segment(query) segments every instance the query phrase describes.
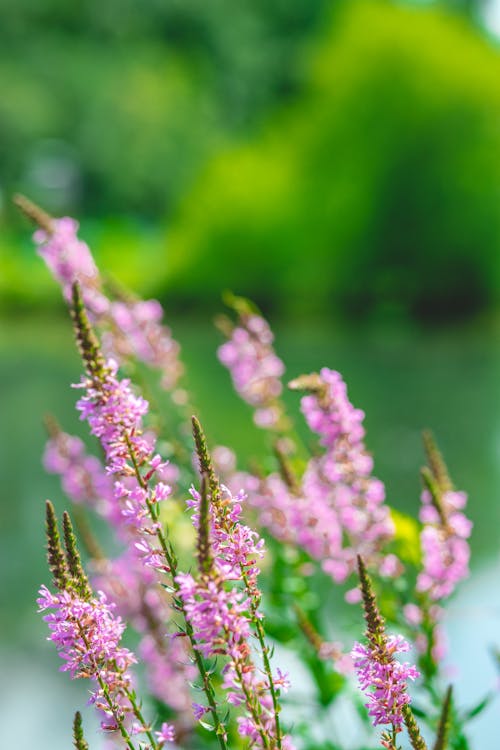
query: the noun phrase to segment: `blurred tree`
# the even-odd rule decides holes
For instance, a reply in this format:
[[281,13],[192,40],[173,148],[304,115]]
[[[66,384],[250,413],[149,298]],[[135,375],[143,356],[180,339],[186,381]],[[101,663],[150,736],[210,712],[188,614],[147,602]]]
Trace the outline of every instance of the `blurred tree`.
[[300,86],[300,72],[295,64],[298,48],[316,27],[327,0],[305,0],[241,3],[219,0],[148,0],[140,4],[132,0],[92,0],[77,4],[56,0],[2,0],[2,23],[0,27],[0,153],[3,187],[25,190],[55,210],[97,214],[135,212],[152,217],[169,210],[207,157],[235,132],[251,128],[274,101],[291,96]]
[[359,315],[387,308],[420,316],[465,314],[499,299],[500,217],[498,202],[500,182],[500,59],[497,51],[462,19],[435,9],[395,6],[389,3],[352,1],[324,36],[323,44],[313,52],[308,87],[304,95],[271,119],[260,135],[237,148],[229,148],[215,159],[181,209],[169,237],[170,294],[192,302],[210,298],[222,286],[256,297],[259,302],[304,315],[337,308]]

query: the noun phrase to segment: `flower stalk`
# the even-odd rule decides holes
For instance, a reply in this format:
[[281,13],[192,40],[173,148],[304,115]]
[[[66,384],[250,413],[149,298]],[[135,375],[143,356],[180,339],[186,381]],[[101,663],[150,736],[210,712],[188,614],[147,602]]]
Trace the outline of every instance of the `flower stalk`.
[[115,363],[103,358],[97,339],[90,324],[76,284],[75,283],[73,313],[77,339],[90,380],[83,383],[87,392],[77,405],[83,416],[89,422],[92,432],[99,438],[106,457],[108,472],[116,477],[115,490],[123,515],[141,539],[134,544],[143,558],[144,564],[162,573],[167,573],[174,596],[174,604],[186,620],[185,633],[192,647],[196,666],[199,671],[221,750],[227,750],[225,728],[220,718],[211,677],[197,649],[197,644],[182,601],[179,597],[179,585],[177,581],[177,557],[159,521],[159,501],[168,497],[171,489],[155,478],[163,465],[159,456],[153,456],[153,448],[142,437],[142,417],[147,413],[148,405],[142,398],[133,395],[126,380],[117,380]]
[[74,744],[75,750],[89,750],[89,745],[85,740],[84,736],[81,713],[78,711],[74,714],[73,731]]
[[364,614],[367,627],[365,635],[369,643],[368,647],[355,642],[352,655],[360,686],[368,699],[367,707],[374,726],[388,723],[392,729],[382,737],[382,744],[391,750],[396,746],[396,736],[402,729],[402,723],[406,725],[414,750],[427,750],[409,706],[410,700],[407,690],[407,681],[416,679],[420,674],[414,667],[407,663],[402,664],[395,659],[395,653],[409,651],[409,644],[400,636],[388,636],[385,631],[385,623],[380,613],[371,581],[362,558],[359,555],[357,559]]

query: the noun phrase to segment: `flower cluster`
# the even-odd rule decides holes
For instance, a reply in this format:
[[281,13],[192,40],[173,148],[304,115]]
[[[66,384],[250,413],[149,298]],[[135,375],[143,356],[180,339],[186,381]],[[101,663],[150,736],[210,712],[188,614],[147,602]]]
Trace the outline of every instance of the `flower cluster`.
[[[314,511],[321,514],[318,518],[320,529],[328,523],[329,535],[323,554],[323,568],[337,581],[343,581],[354,568],[356,555],[361,554],[366,561],[376,560],[379,550],[393,537],[394,529],[388,506],[384,504],[385,492],[383,483],[372,476],[373,459],[366,451],[363,440],[365,432],[363,426],[364,412],[353,407],[348,398],[346,385],[338,372],[323,368],[319,376],[317,390],[301,399],[301,407],[310,429],[318,434],[325,453],[309,462],[303,478],[303,494],[315,500]],[[394,575],[398,569],[394,556],[388,556],[379,562],[383,574]]]
[[165,590],[159,586],[155,571],[143,565],[142,560],[137,555],[136,549],[132,545],[121,556],[112,560],[102,559],[93,562],[94,573],[92,579],[95,586],[103,590],[109,598],[116,603],[117,610],[141,636],[137,648],[137,653],[145,667],[148,686],[152,695],[176,712],[177,718],[176,723],[188,727],[191,723],[189,685],[196,677],[196,669],[188,660],[184,641],[171,636],[168,631],[168,624],[171,620],[171,599]]
[[[309,389],[311,393],[302,398],[301,406],[309,427],[320,436],[324,452],[308,461],[301,480],[292,486],[276,473],[262,480],[247,476],[245,482],[252,504],[259,508],[261,524],[270,529],[276,538],[300,546],[312,557],[321,562],[323,569],[337,582],[344,582],[356,567],[356,554],[360,554],[369,562],[377,565],[382,575],[393,576],[402,569],[395,556],[381,554],[383,547],[393,537],[394,527],[388,506],[384,504],[385,494],[383,483],[372,476],[373,461],[364,448],[363,412],[354,408],[348,400],[346,386],[339,373],[324,368],[319,375],[310,375],[292,382],[291,387]],[[357,589],[349,597],[351,601],[357,600]]]
[[[105,474],[112,482],[112,496],[107,498],[110,511],[107,516],[121,541],[129,546],[123,557],[107,564],[97,561],[100,585],[110,592],[122,611],[142,635],[139,649],[147,667],[149,682],[155,695],[176,710],[186,712],[189,703],[188,686],[194,675],[193,667],[186,663],[184,646],[169,637],[166,628],[170,615],[170,602],[164,591],[150,593],[158,581],[155,571],[168,571],[168,564],[157,537],[161,527],[157,519],[159,503],[170,496],[172,488],[161,479],[176,472],[154,452],[155,442],[153,434],[144,434],[142,420],[148,409],[148,403],[132,391],[128,379],[118,379],[116,363],[111,360],[87,362],[88,374],[78,386],[85,388],[85,395],[76,403],[82,419],[87,420],[91,431],[99,440],[105,455]],[[63,439],[58,437],[58,450],[52,445],[52,456],[61,458]],[[68,467],[64,461],[56,462],[56,466],[63,474]],[[80,330],[84,341],[84,322],[80,320]],[[86,478],[80,464],[80,478]],[[79,460],[85,454],[78,453]]]
[[274,352],[272,345],[274,337],[266,321],[256,314],[240,316],[241,323],[232,330],[229,340],[218,348],[218,357],[222,364],[229,369],[235,389],[245,401],[255,408],[254,420],[257,425],[264,428],[274,428],[282,416],[282,409],[278,401],[282,391],[281,377],[285,369],[283,363]]
[[[162,385],[168,392],[175,389],[184,369],[179,357],[180,346],[173,338],[169,329],[161,323],[164,311],[157,300],[137,300],[127,295],[125,299],[111,300],[104,292],[101,280],[88,245],[77,237],[78,223],[73,219],[66,217],[51,221],[50,228],[40,229],[35,232],[34,238],[39,253],[57,281],[61,284],[65,298],[71,300],[73,283],[79,282],[86,307],[93,322],[104,328],[103,345],[108,356],[120,360],[135,358],[160,371]],[[183,397],[183,392],[175,390],[175,398],[180,401]]]
[[56,516],[52,504],[46,501],[46,528],[48,561],[57,593],[52,594],[46,586],[40,587],[38,602],[40,612],[52,610],[43,617],[51,632],[49,639],[56,644],[61,657],[65,662],[61,669],[70,673],[72,679],[89,678],[95,685],[91,693],[91,701],[102,715],[101,728],[111,732],[118,731],[124,739],[128,737],[128,728],[135,733],[145,732],[151,738],[150,731],[135,700],[130,667],[136,660],[132,652],[119,645],[125,626],[121,618],[114,614],[115,605],[101,592],[94,594],[82,566],[71,521],[67,512],[63,517],[64,547],[61,543]]
[[422,507],[420,513],[420,519],[424,525],[421,534],[421,542],[423,554],[423,569],[417,579],[417,591],[427,592],[432,600],[439,601],[449,596],[454,590],[458,582],[467,577],[470,552],[467,540],[472,530],[472,522],[461,512],[467,501],[466,493],[449,490],[440,495],[439,510],[435,506],[431,493],[425,488],[422,494]]
[[[152,508],[171,495],[172,487],[159,479],[168,467],[158,454],[154,454],[155,440],[153,434],[144,434],[142,419],[148,411],[148,402],[132,391],[129,380],[117,378],[117,364],[112,360],[106,360],[100,368],[98,375],[87,375],[76,387],[85,389],[85,393],[76,403],[82,419],[88,422],[91,433],[98,438],[105,453],[106,472],[114,478],[114,495],[124,521],[136,533],[151,537],[160,526],[152,520]],[[139,549],[146,557],[153,568],[158,560],[158,555],[144,539]],[[164,564],[159,564],[160,570]]]
[[367,704],[368,713],[372,718],[374,726],[385,724],[393,725],[399,731],[403,723],[403,706],[410,703],[410,697],[407,692],[407,680],[414,680],[420,676],[416,668],[408,663],[400,663],[394,658],[395,654],[409,651],[410,647],[401,635],[388,637],[379,648],[375,648],[371,643],[367,646],[356,642],[351,653],[361,690],[366,694],[369,700]]
[[46,444],[43,459],[44,468],[49,472],[60,476],[62,489],[69,498],[76,504],[83,504],[93,509],[103,517],[113,523],[115,507],[112,478],[105,471],[101,461],[96,457],[88,453],[82,440],[75,436],[64,432],[55,425],[50,425],[51,436]]
[[46,587],[42,585],[37,601],[40,611],[52,610],[43,618],[51,632],[49,639],[56,644],[61,657],[65,662],[60,670],[68,671],[73,679],[84,677],[93,681],[96,685],[91,694],[91,701],[104,716],[101,723],[102,728],[108,731],[117,730],[127,714],[132,712],[129,696],[132,685],[132,678],[128,668],[137,660],[128,649],[119,646],[125,625],[113,612],[114,606],[102,592],[97,596],[86,600],[71,589],[52,594]]
[[71,301],[73,282],[78,281],[86,294],[86,302],[94,314],[102,314],[107,308],[107,301],[100,291],[99,273],[89,248],[87,244],[77,237],[78,222],[68,216],[57,220],[52,220],[50,231],[46,229],[38,229],[34,235],[34,240],[38,248],[38,252],[45,262],[55,279],[61,284],[66,301]]
[[409,706],[411,701],[407,689],[407,680],[414,680],[421,675],[416,668],[408,663],[402,664],[395,659],[395,654],[409,651],[409,645],[402,636],[387,636],[385,628],[385,622],[379,611],[373,587],[362,557],[358,555],[357,562],[360,585],[360,590],[367,627],[365,634],[368,642],[366,646],[356,642],[351,653],[359,684],[361,689],[369,699],[366,705],[374,726],[386,724],[391,726],[391,732],[382,735],[382,745],[391,750],[396,750],[396,734],[400,732],[404,722],[408,730],[412,747],[416,750],[426,750],[426,746]]
[[[276,676],[272,676],[269,669],[261,671],[253,662],[249,639],[261,616],[257,611],[260,594],[257,587],[258,569],[255,562],[263,555],[263,542],[254,531],[240,521],[244,493],[233,496],[226,486],[213,489],[208,518],[210,549],[209,567],[196,580],[192,574],[178,574],[179,592],[187,618],[193,630],[197,648],[206,657],[224,655],[229,659],[223,669],[223,688],[228,691],[228,703],[245,707],[245,715],[237,720],[240,734],[249,738],[255,747],[283,747],[291,747],[290,738],[282,737],[277,716],[275,698],[279,691],[288,687],[287,677],[279,671]],[[202,495],[192,488],[188,505],[193,511],[193,523],[200,534]],[[197,706],[198,715],[202,715],[203,707]]]
[[[93,538],[81,506],[77,512],[90,558],[91,585],[81,563],[69,515],[63,517],[64,546],[60,541],[53,507],[47,503],[48,559],[56,594],[42,585],[37,602],[63,661],[62,671],[92,680],[91,701],[101,713],[101,727],[128,750],[160,750],[169,742],[198,746],[201,738],[226,750],[237,728],[243,743],[257,750],[293,750],[292,739],[281,728],[280,697],[289,687],[287,675],[271,666],[272,652],[265,635],[259,578],[264,548],[263,538],[242,520],[246,504],[258,509],[261,525],[286,545],[274,545],[272,632],[278,641],[308,652],[306,659],[323,707],[332,704],[353,668],[368,700],[366,722],[390,727],[381,736],[382,747],[395,750],[404,723],[414,750],[426,750],[411,706],[407,684],[420,676],[415,666],[395,658],[411,648],[401,635],[388,635],[367,568],[375,571],[394,623],[409,625],[421,655],[418,665],[425,677],[422,688],[435,701],[443,647],[441,602],[468,573],[470,522],[463,513],[466,495],[453,489],[443,461],[429,434],[423,437],[430,468],[423,470],[421,568],[416,555],[401,555],[418,580],[413,603],[406,582],[388,587],[385,579],[404,573],[403,563],[387,547],[395,535],[394,550],[400,550],[405,540],[404,515],[396,516],[397,535],[381,482],[373,476],[373,461],[365,447],[364,413],[351,404],[341,374],[328,368],[293,380],[289,387],[305,392],[300,405],[308,427],[319,439],[319,449],[306,455],[293,434],[281,400],[284,365],[275,353],[271,328],[247,301],[227,295],[239,323],[219,322],[228,340],[218,349],[219,360],[229,369],[236,391],[253,407],[255,424],[270,431],[280,472],[266,473],[265,463],[252,473],[237,473],[234,453],[220,445],[211,459],[200,423],[193,417],[193,432],[201,479],[200,493],[192,487],[187,505],[196,531],[196,568],[179,568],[178,552],[184,565],[185,541],[162,522],[160,503],[171,498],[193,469],[183,411],[175,409],[168,434],[161,434],[163,422],[148,419],[149,404],[119,371],[122,362],[131,372],[136,359],[161,372],[161,384],[177,407],[187,405],[187,395],[177,387],[180,375],[179,347],[162,323],[162,308],[156,300],[140,301],[100,277],[88,246],[77,237],[78,224],[70,218],[54,220],[21,197],[17,202],[42,227],[35,235],[38,250],[70,301],[77,341],[86,368],[76,409],[102,447],[103,461],[88,454],[82,441],[48,422],[50,436],[43,459],[47,470],[60,476],[63,490],[74,503],[95,510],[111,527],[120,551],[114,559],[105,557]],[[316,560],[335,583],[344,584],[357,567],[361,586],[346,593],[347,602],[363,601],[367,642],[355,644],[349,655],[338,641],[323,638],[320,613],[314,610],[316,578],[308,588],[298,577],[313,574]],[[136,652],[144,665],[149,691],[158,702],[158,726],[146,723],[132,677],[133,653],[120,644],[126,621],[139,635]],[[440,715],[429,715],[429,725],[437,724],[435,748],[445,748],[450,727],[451,694],[448,690]],[[176,458],[179,469],[160,456],[155,445],[160,436]],[[74,725],[75,748],[88,750],[78,713]],[[318,744],[300,718],[301,742]],[[192,688],[203,691],[201,702],[192,702]],[[278,605],[287,606],[287,617],[278,618]],[[91,323],[98,327],[102,348],[95,335]],[[290,637],[295,620],[298,638]],[[213,466],[225,477],[221,485]]]

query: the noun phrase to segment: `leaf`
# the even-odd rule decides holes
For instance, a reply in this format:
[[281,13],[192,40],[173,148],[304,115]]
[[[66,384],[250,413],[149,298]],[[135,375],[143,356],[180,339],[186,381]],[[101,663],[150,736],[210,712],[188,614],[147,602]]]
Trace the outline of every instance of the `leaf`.
[[207,722],[203,721],[204,720],[199,720],[199,722],[198,722],[202,727],[208,731],[212,732],[215,731],[215,727]]
[[463,715],[463,722],[468,721],[481,713],[487,706],[491,701],[493,697],[493,693],[489,693],[481,701]]

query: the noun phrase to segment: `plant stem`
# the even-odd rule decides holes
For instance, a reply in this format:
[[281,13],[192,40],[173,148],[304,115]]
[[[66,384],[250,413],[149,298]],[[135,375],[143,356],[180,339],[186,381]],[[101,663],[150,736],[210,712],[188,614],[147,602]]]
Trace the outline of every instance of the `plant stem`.
[[[219,718],[214,688],[208,672],[205,667],[202,656],[197,649],[193,630],[186,615],[183,603],[177,596],[174,603],[183,616],[185,623],[186,633],[193,651],[194,659],[202,680],[204,690],[209,706],[221,750],[228,750],[225,737],[226,733],[224,725]],[[179,591],[179,585],[176,580],[177,572],[177,561],[174,551],[168,542],[162,529],[156,529],[155,534],[167,563],[171,579],[171,587],[177,595]],[[124,436],[129,450],[129,454],[136,478],[141,488],[148,491],[148,486],[141,474],[129,436],[125,429]],[[157,510],[148,496],[145,501],[152,521],[157,521]]]
[[[126,744],[129,750],[136,750],[136,749],[124,725],[122,720],[117,713],[115,706],[109,692],[108,686],[106,685],[101,676],[99,667],[93,658],[93,664],[95,677],[101,689],[103,695],[107,703],[119,729],[120,733]],[[78,628],[79,628],[81,637],[89,654],[91,650],[90,646],[83,627],[81,623],[77,621]],[[157,746],[155,742],[152,750],[157,750]]]
[[279,715],[279,707],[269,659],[269,649],[265,640],[265,634],[262,622],[257,614],[258,604],[250,586],[246,572],[241,568],[243,582],[249,595],[251,604],[252,620],[258,639],[262,655],[264,670],[268,681],[270,694],[272,699],[276,731],[276,740],[278,749],[281,750],[282,743],[282,739]]

